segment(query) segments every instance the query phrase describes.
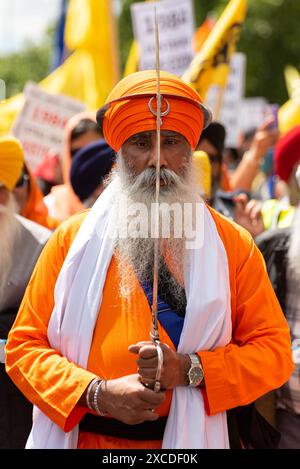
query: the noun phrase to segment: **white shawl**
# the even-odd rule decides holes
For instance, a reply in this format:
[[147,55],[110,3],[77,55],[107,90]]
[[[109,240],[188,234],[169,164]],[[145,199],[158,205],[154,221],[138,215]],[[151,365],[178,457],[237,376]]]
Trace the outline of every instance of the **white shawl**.
[[[111,235],[116,224],[117,215],[115,202],[118,191],[118,180],[114,180],[99,198],[83,222],[64,262],[55,287],[55,304],[48,328],[48,337],[50,345],[64,356],[86,369],[94,329],[102,300],[102,294],[107,272],[114,250],[114,240]],[[204,247],[188,251],[188,258],[185,279],[187,307],[184,325],[178,348],[179,353],[191,353],[201,350],[212,350],[217,347],[225,346],[231,340],[231,325],[229,271],[226,253],[209,210],[204,206],[201,221],[204,225]],[[170,411],[163,439],[163,448],[200,448],[229,448],[226,412],[209,417],[205,411],[201,392],[197,389],[186,387],[174,388]],[[33,416],[33,426],[25,448],[32,449],[68,449],[77,448],[78,434],[78,426],[67,434],[62,430],[35,406]]]

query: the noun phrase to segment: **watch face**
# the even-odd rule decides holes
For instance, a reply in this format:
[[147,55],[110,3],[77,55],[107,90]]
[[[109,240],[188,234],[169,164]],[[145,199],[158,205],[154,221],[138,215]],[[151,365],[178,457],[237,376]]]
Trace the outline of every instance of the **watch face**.
[[201,368],[197,366],[196,367],[192,367],[189,371],[189,377],[190,385],[195,386],[201,385],[200,384],[203,378],[203,372]]

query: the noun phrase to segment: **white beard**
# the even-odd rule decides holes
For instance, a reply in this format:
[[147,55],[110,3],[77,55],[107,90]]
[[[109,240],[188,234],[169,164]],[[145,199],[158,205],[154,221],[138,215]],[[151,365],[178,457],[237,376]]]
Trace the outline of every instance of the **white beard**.
[[290,246],[288,254],[288,260],[289,266],[298,282],[300,282],[300,205],[296,211],[292,227],[291,240]]
[[[152,281],[154,248],[155,241],[148,232],[148,237],[133,237],[129,236],[125,238],[118,237],[115,251],[119,268],[119,288],[122,296],[129,299],[132,289],[132,270],[128,267],[130,265],[138,279],[143,282]],[[151,211],[151,205],[155,200],[155,170],[147,169],[137,176],[128,168],[121,154],[119,154],[116,167],[112,179],[119,178],[120,184],[120,197],[125,197],[128,205],[132,204],[141,203],[147,207],[147,222]],[[172,204],[176,203],[182,205],[189,202],[194,203],[200,199],[200,189],[191,163],[185,168],[183,176],[179,176],[171,170],[161,169],[161,177],[167,185],[160,187],[160,203]],[[184,283],[185,237],[175,238],[174,234],[175,220],[171,212],[170,223],[170,237],[166,238],[160,233],[159,240],[160,247],[167,252],[172,264],[171,272],[176,281],[171,276],[170,285],[173,297],[179,304],[182,300],[182,288]],[[120,213],[118,231],[130,223],[126,213]],[[164,219],[164,214],[160,213],[160,226]],[[163,256],[160,256],[160,263],[163,262]]]
[[9,193],[9,197],[7,202],[5,206],[0,205],[0,299],[3,295],[6,287],[9,274],[12,266],[13,260],[13,253],[16,239],[19,233],[19,222],[15,216],[16,210],[16,203],[14,199],[13,194]]

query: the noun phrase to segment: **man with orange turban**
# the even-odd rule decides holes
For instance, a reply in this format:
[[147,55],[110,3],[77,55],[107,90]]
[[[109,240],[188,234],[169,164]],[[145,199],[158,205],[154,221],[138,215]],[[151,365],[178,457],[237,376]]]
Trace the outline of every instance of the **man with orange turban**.
[[13,192],[22,172],[24,161],[23,149],[19,141],[12,137],[0,137],[0,144],[0,417],[0,448],[24,448],[31,424],[32,406],[16,387],[5,372],[5,357],[4,348],[8,333],[14,321],[28,282],[37,259],[43,247],[50,236],[49,230],[16,214],[17,208]]
[[[92,448],[96,449],[161,448],[224,448],[240,446],[240,435],[233,434],[231,424],[234,407],[250,404],[258,397],[286,381],[292,371],[289,330],[268,278],[261,255],[247,232],[219,215],[204,204],[199,194],[203,192],[194,176],[192,157],[203,128],[210,122],[210,113],[204,106],[198,93],[177,77],[165,72],[160,75],[161,109],[159,192],[159,230],[153,230],[152,215],[156,189],[157,137],[157,79],[155,71],[144,71],[128,76],[115,86],[97,117],[105,139],[118,154],[116,167],[106,188],[90,211],[78,214],[62,224],[54,234],[39,260],[27,290],[6,347],[6,368],[9,375],[25,395],[35,404],[33,426],[27,444],[27,448]],[[159,246],[157,311],[160,348],[150,341],[154,246]],[[243,444],[267,448],[268,425],[262,430],[256,424],[254,407],[250,406],[252,426],[245,428]],[[158,352],[163,365],[158,376]]]

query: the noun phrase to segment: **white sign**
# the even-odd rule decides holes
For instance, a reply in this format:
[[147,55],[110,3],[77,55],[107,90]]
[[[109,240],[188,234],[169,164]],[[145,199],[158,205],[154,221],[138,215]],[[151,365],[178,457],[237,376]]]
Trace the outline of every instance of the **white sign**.
[[64,129],[67,122],[72,116],[84,110],[85,106],[80,102],[66,96],[51,94],[43,90],[36,84],[30,82],[26,84],[24,91],[25,97],[25,104],[16,121],[13,128],[13,133],[22,143],[25,153],[27,162],[31,170],[34,170],[48,151],[51,150],[60,155],[62,154],[64,133]]
[[242,100],[240,108],[240,131],[246,131],[252,128],[256,128],[260,126],[263,122],[266,116],[267,99],[261,97],[256,97],[252,98],[247,98]]
[[[223,103],[220,116],[216,119],[224,125],[226,129],[226,140],[225,145],[228,147],[236,147],[240,130],[240,110],[242,101],[244,96],[246,63],[246,58],[245,54],[239,53],[235,53],[232,58],[231,63],[231,71],[229,75],[227,87],[226,87],[223,98]],[[207,94],[206,103],[213,112],[216,108],[217,98],[220,89],[216,86],[212,86]]]
[[166,0],[159,2],[148,2],[132,4],[131,9],[133,25],[134,35],[140,47],[140,59],[139,66],[140,70],[156,69],[155,38],[154,7],[157,7],[157,13],[160,43],[160,69],[181,76],[190,63],[194,56],[192,42],[195,27],[193,5],[192,0]]

